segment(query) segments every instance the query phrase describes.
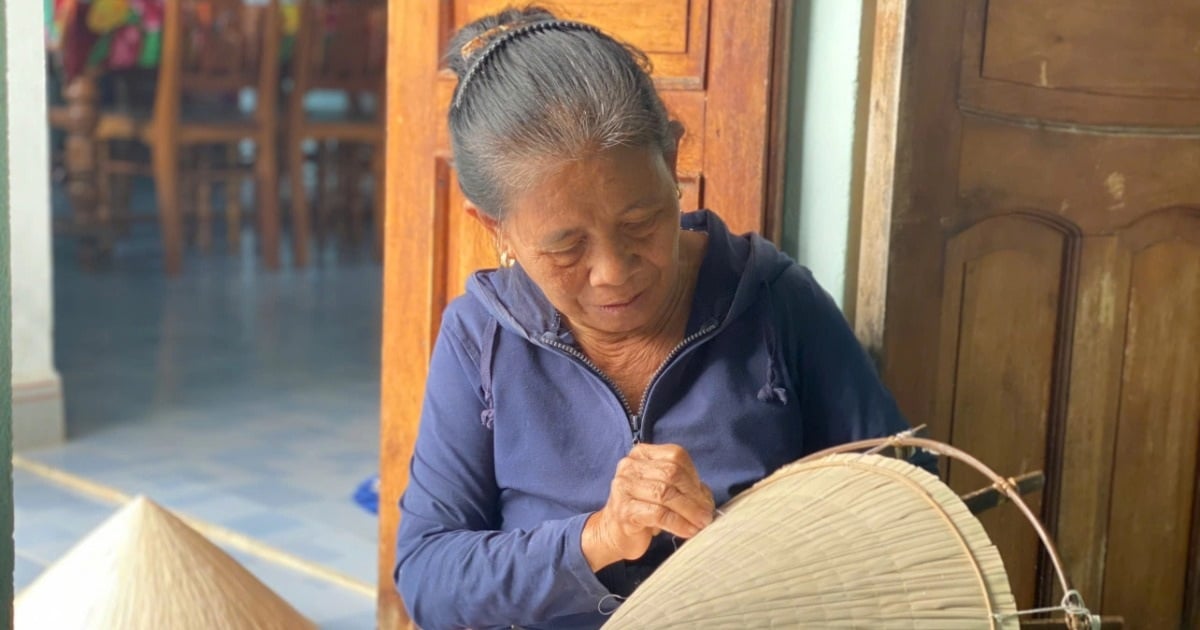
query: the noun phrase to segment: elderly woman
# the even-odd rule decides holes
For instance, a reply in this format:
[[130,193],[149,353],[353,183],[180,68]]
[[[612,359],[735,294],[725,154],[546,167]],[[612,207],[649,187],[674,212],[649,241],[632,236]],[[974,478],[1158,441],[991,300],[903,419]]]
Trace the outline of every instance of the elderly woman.
[[470,214],[495,236],[502,268],[477,273],[446,311],[433,355],[408,489],[401,502],[396,583],[415,622],[428,630],[459,627],[595,628],[681,543],[711,523],[715,508],[787,462],[829,445],[899,432],[907,426],[834,303],[808,272],[760,237],[732,235],[714,211],[680,214],[675,162],[681,127],[670,120],[646,72],[645,56],[586,24],[558,20],[542,9],[528,8],[486,17],[461,29],[450,45],[449,62],[460,78],[449,115],[455,163]]

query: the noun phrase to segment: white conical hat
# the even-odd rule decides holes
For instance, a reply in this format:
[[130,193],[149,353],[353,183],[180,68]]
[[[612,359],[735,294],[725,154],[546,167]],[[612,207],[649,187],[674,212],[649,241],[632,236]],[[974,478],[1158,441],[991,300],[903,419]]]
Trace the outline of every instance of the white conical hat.
[[848,454],[788,465],[727,504],[718,518],[659,567],[616,612],[604,628],[919,628],[926,629],[1017,628],[1017,620],[997,621],[992,613],[1014,613],[1016,606],[1000,556],[981,525],[952,490],[928,472],[901,461],[873,455]]
[[34,630],[48,628],[80,630],[175,630],[308,629],[316,627],[224,552],[171,513],[146,498],[138,496],[81,541],[15,599],[15,629]]

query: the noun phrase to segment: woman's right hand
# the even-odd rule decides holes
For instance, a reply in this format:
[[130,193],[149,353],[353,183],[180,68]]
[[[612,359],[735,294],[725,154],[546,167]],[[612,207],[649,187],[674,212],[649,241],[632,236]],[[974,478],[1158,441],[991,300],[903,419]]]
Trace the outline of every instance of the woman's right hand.
[[691,538],[711,522],[715,505],[709,488],[702,482],[688,453],[680,446],[669,444],[643,444],[636,445],[618,464],[606,505],[588,518],[582,533],[581,546],[591,569],[595,571],[620,560],[635,560],[645,554],[653,537],[664,530],[680,538]]

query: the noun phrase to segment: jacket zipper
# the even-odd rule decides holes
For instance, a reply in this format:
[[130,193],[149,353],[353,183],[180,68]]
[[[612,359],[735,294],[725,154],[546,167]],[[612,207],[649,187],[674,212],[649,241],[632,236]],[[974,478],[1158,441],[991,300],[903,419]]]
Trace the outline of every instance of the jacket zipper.
[[635,443],[639,442],[640,425],[637,414],[631,408],[627,399],[615,382],[584,354],[573,346],[547,337],[542,339],[543,343],[559,350],[580,361],[606,384],[618,399],[629,421],[631,431],[635,437]]
[[644,412],[650,393],[658,380],[672,361],[676,358],[691,344],[701,339],[716,329],[719,324],[715,321],[710,321],[694,333],[686,337],[678,344],[674,347],[661,364],[650,380],[648,385],[644,392],[639,404],[639,412]]
[[584,354],[575,347],[547,337],[543,337],[543,343],[555,348],[577,359],[602,380],[616,396],[626,414],[634,446],[642,441],[644,418],[643,414],[650,392],[670,363],[689,346],[715,330],[719,325],[713,320],[694,333],[686,337],[670,351],[652,377],[641,399],[637,411],[633,410],[624,394],[611,378]]

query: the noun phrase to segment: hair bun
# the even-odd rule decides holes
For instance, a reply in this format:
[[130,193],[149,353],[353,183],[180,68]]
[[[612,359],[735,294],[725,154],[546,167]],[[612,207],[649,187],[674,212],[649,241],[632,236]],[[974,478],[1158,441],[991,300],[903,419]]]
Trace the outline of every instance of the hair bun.
[[460,79],[472,65],[477,55],[487,46],[488,42],[508,30],[538,22],[557,20],[553,13],[542,7],[532,5],[524,8],[509,8],[497,13],[479,19],[464,26],[455,33],[448,45],[445,55],[445,61]]

